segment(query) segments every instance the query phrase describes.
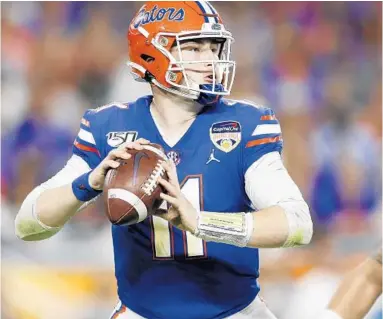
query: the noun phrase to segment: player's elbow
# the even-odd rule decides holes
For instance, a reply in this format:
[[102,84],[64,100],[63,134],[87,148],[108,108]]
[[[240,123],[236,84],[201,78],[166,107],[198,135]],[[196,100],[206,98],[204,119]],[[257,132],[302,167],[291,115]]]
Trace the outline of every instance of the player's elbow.
[[59,231],[54,229],[53,231],[47,230],[43,228],[34,220],[26,216],[20,211],[16,217],[14,227],[15,225],[15,236],[24,241],[38,241],[46,239],[51,237]]
[[22,216],[21,212],[19,212],[16,217],[14,225],[14,229],[16,237],[24,241],[31,241],[33,237],[33,227],[30,222],[28,222],[24,216]]
[[302,245],[306,245],[310,243],[313,235],[313,224],[308,204],[304,201],[302,201],[300,205],[301,205],[300,211],[303,216],[301,217],[302,219],[302,231],[304,235],[302,237]]
[[284,210],[288,224],[288,237],[284,245],[286,247],[299,246],[306,245],[310,243],[313,235],[313,224],[310,213],[309,207],[304,200],[294,200],[281,203],[280,205]]
[[27,235],[23,230],[23,222],[21,217],[20,219],[19,213],[16,217],[14,224],[14,229],[16,237],[22,240],[26,240]]
[[[310,243],[312,239],[313,235],[313,223],[309,211],[308,213],[308,219],[303,227],[303,231],[302,231],[304,235],[302,236],[303,240],[302,239],[301,245],[306,245]],[[297,244],[299,244],[298,242]]]
[[14,225],[15,235],[20,239],[26,241],[37,241],[49,238],[58,232],[62,228],[54,228],[50,227],[50,229],[44,228],[35,217],[33,210],[37,199],[41,192],[37,187],[36,189],[29,194],[22,204],[18,213],[15,219]]

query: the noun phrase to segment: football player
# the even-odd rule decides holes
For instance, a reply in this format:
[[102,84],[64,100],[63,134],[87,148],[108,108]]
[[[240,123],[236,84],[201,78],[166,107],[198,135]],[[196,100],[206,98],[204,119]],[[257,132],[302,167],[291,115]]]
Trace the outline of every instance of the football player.
[[363,319],[382,292],[382,253],[380,250],[377,254],[368,258],[357,267],[348,273],[342,281],[330,302],[327,310],[317,318],[320,319]]
[[275,318],[259,296],[259,265],[258,248],[298,246],[308,244],[312,236],[312,224],[308,206],[282,163],[281,154],[283,144],[279,122],[271,109],[250,103],[225,99],[230,93],[235,71],[235,63],[231,58],[232,35],[225,27],[220,16],[210,3],[202,1],[188,1],[162,2],[152,1],[145,3],[131,22],[128,33],[130,67],[137,80],[148,82],[151,86],[153,94],[125,104],[114,103],[87,111],[81,121],[79,133],[74,143],[73,154],[68,163],[57,175],[31,192],[22,205],[16,219],[16,234],[24,240],[38,240],[50,237],[59,231],[70,218],[101,193],[107,170],[119,166],[117,158],[130,158],[129,149],[140,149],[149,141],[162,145],[170,161],[164,164],[170,175],[169,183],[161,181],[169,191],[161,208],[162,213],[130,226],[112,226],[116,277],[120,302],[113,313],[112,318],[254,318]]

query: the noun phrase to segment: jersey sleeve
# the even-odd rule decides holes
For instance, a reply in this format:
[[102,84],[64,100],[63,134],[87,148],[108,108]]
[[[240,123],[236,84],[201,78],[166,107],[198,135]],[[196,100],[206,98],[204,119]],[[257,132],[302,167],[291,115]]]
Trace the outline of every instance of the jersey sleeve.
[[244,148],[243,157],[244,171],[245,173],[250,166],[264,155],[273,152],[278,152],[281,154],[283,146],[282,134],[280,124],[272,110],[268,108],[263,108],[254,114],[253,119],[249,118],[247,123],[249,127],[244,132]]
[[95,118],[95,113],[91,110],[87,110],[81,120],[80,127],[79,131],[73,145],[73,154],[74,154],[80,157],[88,164],[91,169],[94,169],[101,161],[101,154],[97,145],[97,128]]

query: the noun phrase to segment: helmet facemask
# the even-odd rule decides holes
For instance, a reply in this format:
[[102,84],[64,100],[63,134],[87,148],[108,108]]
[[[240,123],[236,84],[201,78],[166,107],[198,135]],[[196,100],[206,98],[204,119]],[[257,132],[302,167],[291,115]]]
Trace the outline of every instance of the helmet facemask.
[[[201,96],[204,97],[203,102],[209,105],[209,101],[217,100],[219,96],[229,95],[233,84],[235,73],[235,62],[230,60],[231,54],[231,46],[234,41],[230,32],[224,30],[223,25],[206,23],[201,30],[176,33],[160,32],[151,40],[151,44],[164,55],[169,61],[168,68],[165,75],[166,86],[160,83],[153,77],[151,82],[162,89],[181,96],[198,101]],[[181,48],[182,43],[189,41],[200,41],[204,39],[210,39],[215,42],[219,42],[218,60],[186,60],[183,55]],[[204,73],[211,73],[211,78],[207,83],[195,83],[187,74],[188,71],[199,72],[201,65],[211,68],[211,72],[205,70]],[[172,47],[176,47],[178,51],[175,58],[167,48],[171,40]],[[130,63],[133,68],[137,66]]]
[[[234,78],[235,66],[235,62],[229,59],[232,39],[221,37],[211,37],[211,35],[190,35],[188,36],[177,36],[174,43],[178,51],[177,57],[173,57],[170,61],[168,70],[166,74],[166,81],[178,90],[196,100],[201,93],[216,95],[228,95],[230,93]],[[193,60],[185,59],[181,47],[182,44],[189,41],[197,41],[202,39],[207,39],[211,40],[219,45],[218,59],[200,60]],[[198,83],[193,80],[193,77],[188,75],[189,72],[202,73],[209,74],[209,80],[205,82],[198,81]],[[182,80],[177,82],[177,74],[182,75]]]

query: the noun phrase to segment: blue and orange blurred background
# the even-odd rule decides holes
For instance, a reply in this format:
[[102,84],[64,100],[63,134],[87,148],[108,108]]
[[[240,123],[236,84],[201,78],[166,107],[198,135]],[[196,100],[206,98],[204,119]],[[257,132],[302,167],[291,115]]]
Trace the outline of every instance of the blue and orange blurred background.
[[[261,250],[261,292],[270,308],[280,319],[308,319],[325,306],[342,276],[364,258],[380,247],[381,220],[382,38],[382,11],[381,2],[219,2],[213,2],[236,39],[234,55],[237,62],[237,73],[232,97],[264,103],[274,108],[281,123],[285,143],[284,154],[285,164],[309,203],[315,224],[315,233],[312,243],[305,248]],[[110,227],[100,204],[80,213],[56,236],[43,242],[22,242],[14,236],[14,218],[23,199],[36,186],[56,173],[68,159],[84,110],[114,101],[130,101],[141,95],[150,93],[148,85],[135,82],[124,65],[127,60],[126,31],[130,21],[142,2],[2,2],[1,7],[1,109],[2,141],[1,191],[2,199],[2,319],[44,319],[48,318],[97,319],[108,318],[117,300],[116,296]],[[367,318],[382,318],[379,300]]]

